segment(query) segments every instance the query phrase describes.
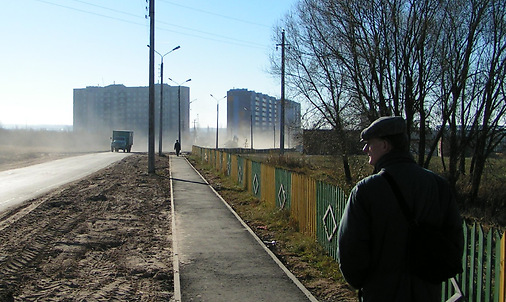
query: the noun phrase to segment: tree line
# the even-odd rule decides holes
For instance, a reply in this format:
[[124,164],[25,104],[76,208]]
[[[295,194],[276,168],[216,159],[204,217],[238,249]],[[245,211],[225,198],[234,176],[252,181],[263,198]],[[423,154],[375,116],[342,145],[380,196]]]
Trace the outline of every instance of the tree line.
[[[347,179],[351,182],[351,173],[348,165],[349,145],[356,143],[357,137],[348,137],[349,130],[361,129],[380,116],[396,115],[405,117],[417,163],[427,168],[438,147],[438,142],[443,141],[448,163],[443,162],[450,183],[454,186],[464,174],[470,186],[467,202],[472,203],[476,198],[487,159],[505,138],[506,104],[505,98],[506,48],[506,1],[502,0],[300,0],[275,29],[274,39],[280,41],[281,30],[285,31],[288,46],[285,57],[285,85],[291,98],[310,104],[306,117],[306,127],[313,129],[323,128],[332,129],[339,146],[338,154],[342,159]],[[277,74],[280,69],[279,52],[272,55],[272,71]]]

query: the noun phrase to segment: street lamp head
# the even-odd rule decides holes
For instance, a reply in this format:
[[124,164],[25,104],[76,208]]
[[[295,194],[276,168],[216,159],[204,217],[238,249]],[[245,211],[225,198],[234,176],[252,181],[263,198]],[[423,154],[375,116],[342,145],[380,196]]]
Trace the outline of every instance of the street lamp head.
[[180,46],[179,45],[174,48],[171,50],[174,51],[180,49]]
[[217,101],[221,100],[222,99],[226,98],[226,96],[223,97],[218,99],[219,98],[217,98],[212,94],[209,95],[212,97]]
[[171,78],[168,78],[168,79],[179,86],[180,86],[185,83],[191,81],[191,79],[189,79],[181,83],[179,83],[175,81]]

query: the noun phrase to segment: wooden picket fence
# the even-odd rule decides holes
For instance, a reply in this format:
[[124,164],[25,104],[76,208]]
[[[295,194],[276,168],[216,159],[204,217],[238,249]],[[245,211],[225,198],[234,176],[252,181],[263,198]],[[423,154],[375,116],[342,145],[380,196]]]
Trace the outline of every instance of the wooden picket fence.
[[[343,190],[334,185],[318,181],[308,176],[249,160],[239,154],[233,154],[229,151],[204,148],[193,146],[192,153],[197,156],[203,161],[211,165],[218,171],[230,177],[245,189],[272,207],[289,210],[291,217],[298,225],[299,231],[317,240],[333,258],[337,260],[337,246],[336,233],[345,208],[347,199]],[[506,302],[505,297],[506,279],[505,275],[506,233],[497,229],[492,228],[484,230],[482,226],[476,224],[470,225],[464,224],[465,249],[463,259],[464,272],[457,276],[456,280],[466,301],[489,302]],[[442,292],[442,302],[457,294],[451,282],[444,282]]]

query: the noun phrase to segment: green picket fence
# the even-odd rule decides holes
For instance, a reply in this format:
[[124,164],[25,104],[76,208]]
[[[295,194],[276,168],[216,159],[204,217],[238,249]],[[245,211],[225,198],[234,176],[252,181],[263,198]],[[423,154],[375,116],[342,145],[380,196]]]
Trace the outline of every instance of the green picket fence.
[[[334,259],[337,259],[337,241],[336,234],[347,200],[343,190],[334,185],[311,179],[293,172],[246,159],[237,154],[229,153],[225,150],[208,149],[194,146],[192,152],[202,160],[210,164],[217,170],[230,177],[264,202],[277,208],[289,210],[293,220],[299,222],[299,229],[316,239]],[[463,259],[464,272],[457,276],[456,280],[466,301],[473,302],[505,302],[505,273],[506,233],[493,228],[484,231],[482,225],[468,225],[464,223],[465,249]],[[444,282],[442,290],[442,301],[446,301],[457,293],[451,282]],[[301,195],[300,186],[305,187],[308,191]],[[308,217],[309,213],[317,217]]]
[[318,241],[334,259],[337,259],[337,240],[336,235],[340,220],[343,214],[346,203],[346,198],[344,192],[336,186],[319,181],[317,183],[317,190],[315,204],[317,210],[316,213],[316,220],[317,224],[316,228]]

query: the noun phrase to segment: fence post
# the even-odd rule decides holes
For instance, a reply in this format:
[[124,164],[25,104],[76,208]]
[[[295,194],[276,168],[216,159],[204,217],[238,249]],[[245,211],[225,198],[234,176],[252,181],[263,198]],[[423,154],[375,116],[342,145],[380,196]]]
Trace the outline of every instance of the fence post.
[[489,301],[491,297],[491,288],[492,284],[491,281],[493,272],[492,269],[492,256],[493,250],[492,246],[493,236],[493,229],[490,229],[487,234],[486,237],[486,249],[485,270],[486,268],[485,275],[485,285],[484,289],[485,293],[485,301]]
[[464,245],[463,258],[462,258],[464,270],[462,274],[461,275],[461,281],[460,279],[463,294],[466,295],[468,294],[467,282],[468,278],[468,269],[467,271],[468,263],[469,243],[469,239],[470,231],[468,226],[464,220],[463,224],[464,240]]
[[500,298],[499,301],[506,301],[506,295],[505,291],[506,287],[506,256],[506,231],[502,233],[501,246],[501,253],[500,258],[501,256],[500,264],[501,268],[500,269],[500,278],[499,293]]
[[471,299],[474,299],[475,288],[474,285],[474,280],[475,262],[476,258],[475,254],[476,246],[476,225],[474,222],[471,230],[470,245],[471,243],[470,259],[470,263],[469,268],[470,268],[468,288],[468,297],[471,297]]
[[483,286],[483,277],[484,243],[484,238],[483,229],[481,225],[479,225],[477,229],[478,233],[478,243],[476,246],[478,250],[477,253],[477,262],[476,267],[477,265],[476,276],[476,300],[477,302],[481,302]]

